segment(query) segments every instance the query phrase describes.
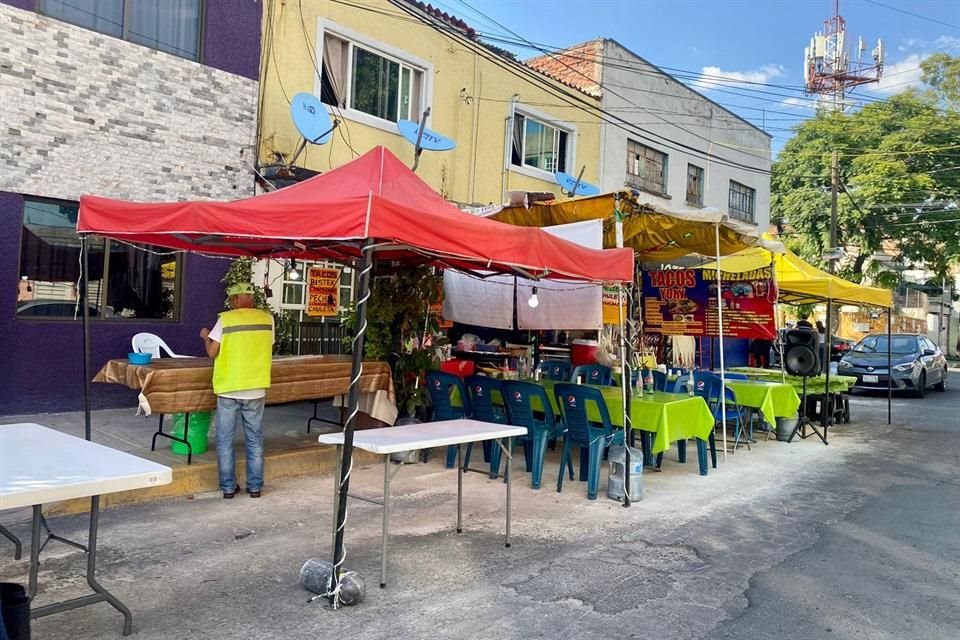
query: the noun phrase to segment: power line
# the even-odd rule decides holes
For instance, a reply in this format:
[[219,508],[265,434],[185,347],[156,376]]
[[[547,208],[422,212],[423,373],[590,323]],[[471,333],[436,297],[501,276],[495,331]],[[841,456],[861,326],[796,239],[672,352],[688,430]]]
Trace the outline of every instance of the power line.
[[864,0],[865,2],[897,12],[931,22],[956,29],[960,29],[960,26],[955,25],[933,18],[903,9],[872,0]]

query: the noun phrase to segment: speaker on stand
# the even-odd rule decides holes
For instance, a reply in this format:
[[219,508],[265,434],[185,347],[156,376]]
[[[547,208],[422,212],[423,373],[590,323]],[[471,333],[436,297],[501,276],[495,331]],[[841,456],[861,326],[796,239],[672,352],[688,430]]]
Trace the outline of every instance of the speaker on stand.
[[803,384],[801,402],[799,412],[799,419],[789,438],[788,443],[799,433],[802,439],[808,437],[807,426],[827,445],[827,427],[821,432],[815,424],[806,416],[807,392],[807,381],[810,376],[818,375],[821,368],[818,332],[811,329],[793,329],[785,332],[785,343],[783,349],[783,361],[786,371],[791,375],[803,377]]

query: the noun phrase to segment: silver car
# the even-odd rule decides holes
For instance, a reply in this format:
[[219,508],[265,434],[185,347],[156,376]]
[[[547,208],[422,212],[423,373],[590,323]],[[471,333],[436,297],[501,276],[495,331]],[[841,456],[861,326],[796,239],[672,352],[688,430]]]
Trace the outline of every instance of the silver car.
[[[894,390],[912,392],[918,397],[922,397],[931,386],[938,391],[946,391],[948,366],[945,356],[937,346],[924,335],[912,334],[893,334],[890,339],[892,370],[892,386]],[[842,375],[855,376],[857,380],[854,389],[886,390],[888,383],[888,339],[886,334],[867,336],[854,346],[852,350],[839,361],[838,372]]]

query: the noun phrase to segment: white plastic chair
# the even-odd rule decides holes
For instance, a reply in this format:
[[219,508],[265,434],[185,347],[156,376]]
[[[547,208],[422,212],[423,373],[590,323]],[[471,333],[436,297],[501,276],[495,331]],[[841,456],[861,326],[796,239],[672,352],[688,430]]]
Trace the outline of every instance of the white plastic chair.
[[161,358],[161,349],[168,357],[175,358],[188,358],[194,356],[175,354],[169,347],[159,336],[151,333],[138,333],[133,336],[132,341],[132,348],[135,353],[149,353],[155,358]]

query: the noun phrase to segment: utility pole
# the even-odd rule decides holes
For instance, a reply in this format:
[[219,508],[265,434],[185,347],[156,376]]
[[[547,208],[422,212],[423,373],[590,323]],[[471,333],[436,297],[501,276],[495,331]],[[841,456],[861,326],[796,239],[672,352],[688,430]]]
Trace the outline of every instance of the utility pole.
[[[839,168],[838,169],[839,155],[838,150],[835,149],[832,154],[831,179],[831,205],[830,228],[830,247],[831,255],[837,247],[838,202],[838,198]],[[828,270],[831,274],[835,273],[835,259],[831,259],[828,263]]]

